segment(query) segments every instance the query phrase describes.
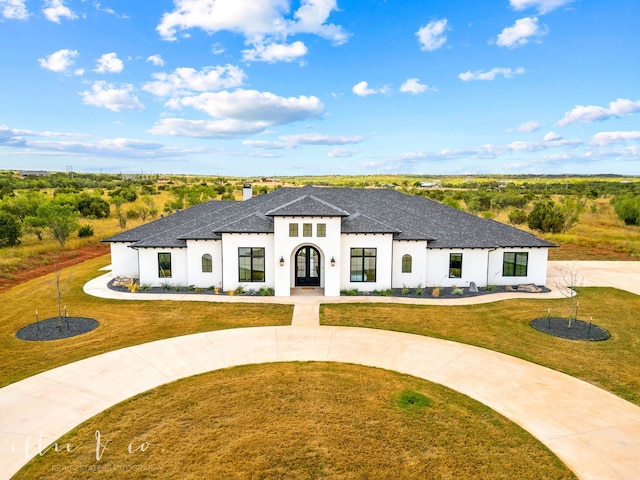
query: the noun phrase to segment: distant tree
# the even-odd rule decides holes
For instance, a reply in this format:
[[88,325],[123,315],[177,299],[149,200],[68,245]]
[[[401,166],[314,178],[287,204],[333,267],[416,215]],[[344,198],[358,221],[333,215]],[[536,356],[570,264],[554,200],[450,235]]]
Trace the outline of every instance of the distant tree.
[[640,225],[640,195],[627,194],[623,196],[615,197],[612,202],[616,213],[621,220],[627,225]]
[[67,239],[72,232],[76,231],[79,227],[77,220],[78,213],[71,205],[58,205],[52,202],[48,202],[37,208],[37,216],[41,219],[49,233],[64,247]]
[[515,209],[510,212],[508,217],[509,219],[509,223],[516,225],[524,224],[527,220],[527,213],[523,210],[519,209]]
[[23,222],[26,217],[35,216],[38,206],[45,202],[46,198],[44,195],[36,192],[28,192],[28,193],[16,196],[4,198],[0,205],[0,209],[10,214],[20,221]]
[[559,209],[562,213],[564,221],[562,231],[563,233],[567,231],[576,224],[579,222],[579,216],[584,210],[586,203],[584,200],[578,200],[573,197],[566,197],[562,199]]
[[0,210],[0,246],[14,246],[20,243],[20,238],[22,234],[21,223],[11,215]]
[[25,232],[35,235],[38,239],[38,240],[42,241],[46,225],[45,220],[35,215],[33,216],[29,216],[25,218],[23,224],[25,227]]
[[537,230],[544,233],[559,233],[563,231],[565,222],[564,214],[560,208],[551,200],[537,202],[534,206],[533,209],[527,218],[528,227],[533,230]]
[[86,194],[82,194],[77,200],[77,209],[83,217],[92,218],[108,218],[110,213],[110,206],[108,202],[97,196],[90,196]]

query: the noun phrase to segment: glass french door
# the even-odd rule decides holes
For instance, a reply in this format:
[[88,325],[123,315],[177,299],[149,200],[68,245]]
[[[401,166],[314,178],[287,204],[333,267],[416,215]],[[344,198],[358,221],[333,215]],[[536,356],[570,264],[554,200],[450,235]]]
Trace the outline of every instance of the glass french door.
[[309,246],[303,246],[296,252],[295,261],[295,268],[296,272],[295,283],[296,286],[320,286],[320,254],[316,248]]

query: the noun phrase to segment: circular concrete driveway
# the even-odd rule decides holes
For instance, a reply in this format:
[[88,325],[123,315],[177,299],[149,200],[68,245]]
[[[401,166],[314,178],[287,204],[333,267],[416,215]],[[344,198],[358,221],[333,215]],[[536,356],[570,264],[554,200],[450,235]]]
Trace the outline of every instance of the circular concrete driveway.
[[[125,399],[159,385],[197,374],[237,365],[289,361],[325,361],[346,362],[398,371],[441,384],[474,398],[519,424],[546,445],[582,479],[637,479],[640,471],[640,408],[592,385],[564,374],[499,353],[463,344],[403,333],[360,328],[318,326],[317,315],[321,297],[287,298],[286,303],[295,303],[294,326],[232,329],[183,336],[117,350],[47,371],[0,389],[0,478],[9,478],[42,449],[82,422]],[[640,262],[615,262],[606,275],[598,270],[603,286],[616,286],[620,278],[614,271],[636,272],[635,282],[640,278]],[[594,279],[595,266],[585,269],[579,264],[592,262],[571,262],[578,272],[590,271],[585,287]],[[626,278],[622,275],[624,286],[639,285]],[[556,274],[571,265],[557,265]],[[550,279],[554,271],[550,264]]]
[[323,361],[346,362],[398,371],[444,385],[480,401],[523,427],[547,446],[582,479],[637,479],[640,471],[640,408],[592,385],[552,370],[499,353],[467,345],[404,333],[349,327],[306,327],[282,326],[233,329],[183,336],[117,350],[47,371],[0,389],[0,477],[9,478],[39,451],[85,420],[129,397],[174,380],[230,366],[285,361]]

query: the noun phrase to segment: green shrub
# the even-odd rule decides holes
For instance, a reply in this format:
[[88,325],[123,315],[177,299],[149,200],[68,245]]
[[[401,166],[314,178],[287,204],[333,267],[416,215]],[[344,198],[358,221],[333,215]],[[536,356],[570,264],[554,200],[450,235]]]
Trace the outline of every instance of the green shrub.
[[94,230],[92,226],[90,225],[83,225],[78,231],[78,237],[83,238],[92,237],[94,234]]
[[508,217],[509,219],[509,223],[516,225],[524,224],[527,220],[527,214],[524,210],[518,209],[514,209],[514,210],[510,212]]

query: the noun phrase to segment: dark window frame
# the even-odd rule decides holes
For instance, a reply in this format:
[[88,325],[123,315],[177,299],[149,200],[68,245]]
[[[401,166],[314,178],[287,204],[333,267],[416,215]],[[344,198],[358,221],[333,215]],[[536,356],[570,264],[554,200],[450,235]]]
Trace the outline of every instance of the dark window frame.
[[158,252],[158,278],[172,278],[172,260],[170,252]]
[[458,252],[459,253],[450,253],[449,260],[449,278],[462,278],[462,272],[463,254]]
[[[528,256],[529,252],[504,252],[503,257],[503,277],[526,277],[528,274]],[[524,263],[518,261],[520,258],[524,258]]]
[[303,223],[303,237],[312,237],[313,233],[313,224],[311,223]]
[[409,254],[404,254],[402,257],[402,273],[412,273],[412,256]]
[[377,276],[377,248],[350,248],[350,282],[367,283],[372,283],[376,282]]
[[[238,247],[238,278],[240,282],[260,283],[265,282],[266,272],[265,249],[264,247]],[[243,265],[243,259],[248,259],[248,265]],[[245,275],[248,271],[249,275]]]
[[206,253],[202,255],[201,261],[202,273],[212,273],[213,271],[213,266],[212,255],[207,253]]

